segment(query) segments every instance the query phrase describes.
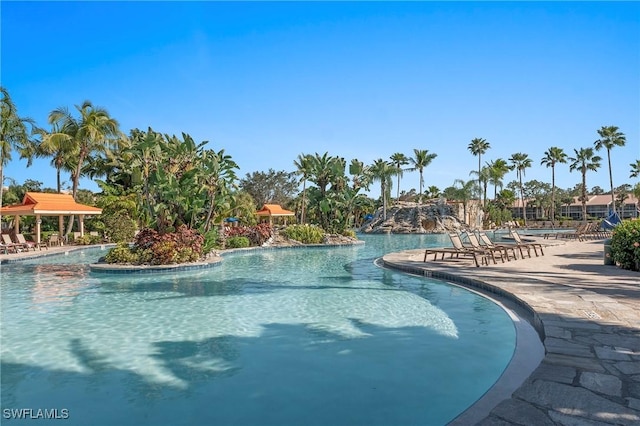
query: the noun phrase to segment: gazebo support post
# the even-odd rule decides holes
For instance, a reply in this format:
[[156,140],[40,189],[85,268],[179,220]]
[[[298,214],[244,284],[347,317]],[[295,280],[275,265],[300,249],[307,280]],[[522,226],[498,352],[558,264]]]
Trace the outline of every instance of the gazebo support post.
[[79,229],[81,238],[83,235],[84,237],[84,214],[79,214]]
[[40,244],[41,242],[41,215],[37,215],[35,216],[36,220],[36,231],[35,240],[37,244]]
[[20,233],[20,215],[16,215],[15,217],[14,215],[14,234],[16,235]]
[[58,217],[59,235],[59,240],[62,244],[63,241],[64,229],[64,217],[65,216],[61,215]]

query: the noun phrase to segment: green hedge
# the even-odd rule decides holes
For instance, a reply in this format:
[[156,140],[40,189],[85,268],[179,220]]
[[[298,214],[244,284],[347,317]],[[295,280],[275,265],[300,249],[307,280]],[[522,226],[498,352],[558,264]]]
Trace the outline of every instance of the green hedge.
[[291,225],[284,229],[282,232],[286,237],[293,240],[298,241],[304,244],[319,244],[323,242],[324,235],[324,231],[320,228],[316,226],[312,225],[308,225]]
[[611,254],[615,262],[622,268],[636,271],[640,270],[640,220],[627,220],[617,225],[613,231],[611,241]]
[[248,237],[240,236],[233,236],[235,237],[231,237],[226,240],[226,248],[232,249],[233,248],[243,248],[248,247],[250,246],[250,242]]

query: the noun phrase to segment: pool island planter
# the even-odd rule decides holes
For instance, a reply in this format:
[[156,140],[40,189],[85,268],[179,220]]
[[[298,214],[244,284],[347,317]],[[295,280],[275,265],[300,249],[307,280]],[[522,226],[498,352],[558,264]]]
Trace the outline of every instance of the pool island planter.
[[212,268],[219,265],[224,255],[240,252],[260,250],[286,249],[301,248],[318,248],[341,247],[363,245],[365,241],[355,240],[349,243],[311,244],[289,245],[278,245],[230,249],[216,252],[217,254],[204,261],[177,264],[159,265],[143,265],[121,264],[100,262],[89,265],[91,272],[115,274],[139,274],[168,273],[200,270]]

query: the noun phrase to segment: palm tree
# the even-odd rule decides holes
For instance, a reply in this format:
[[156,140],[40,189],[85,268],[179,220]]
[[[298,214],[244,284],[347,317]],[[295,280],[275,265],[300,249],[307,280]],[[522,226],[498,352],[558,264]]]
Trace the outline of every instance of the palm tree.
[[[469,181],[465,181],[457,178],[454,182],[454,188],[453,194],[454,199],[463,203],[463,214],[465,223],[470,224],[467,215],[467,208],[469,200],[473,197],[473,190],[475,182],[471,180]],[[455,186],[459,184],[460,187]]]
[[308,154],[299,154],[296,161],[294,159],[294,164],[297,169],[297,173],[302,176],[303,186],[302,201],[300,223],[304,224],[305,222],[306,191],[306,182],[311,175],[312,171],[312,156]]
[[441,193],[440,190],[437,186],[433,185],[432,185],[427,188],[426,193],[428,197],[429,198],[434,199],[432,198],[437,198],[439,197]]
[[57,192],[61,192],[61,171],[72,172],[75,168],[74,160],[78,155],[73,151],[74,147],[71,136],[61,132],[55,124],[50,132],[43,129],[35,130],[40,136],[41,141],[38,145],[36,151],[36,156],[41,157],[51,157],[51,164],[56,170]]
[[528,154],[522,153],[514,153],[509,160],[512,164],[512,168],[516,170],[519,183],[519,188],[522,206],[522,210],[524,221],[525,226],[526,224],[526,206],[524,198],[522,178],[525,173],[526,168],[532,167],[532,160],[528,156]]
[[414,157],[409,159],[410,163],[414,166],[406,170],[411,171],[418,170],[420,175],[419,190],[419,203],[423,202],[422,201],[422,191],[424,183],[423,172],[424,168],[428,166],[437,156],[435,153],[429,154],[428,150],[422,150],[414,149]]
[[0,208],[2,205],[2,199],[4,183],[4,167],[11,159],[11,153],[14,149],[20,154],[20,158],[27,158],[27,168],[31,165],[32,159],[35,153],[35,145],[29,134],[27,128],[27,124],[31,125],[34,129],[34,122],[29,118],[23,118],[18,115],[17,108],[13,102],[6,88],[0,85],[0,93],[1,97],[0,102]]
[[[478,179],[477,183],[478,193],[478,198],[480,199],[482,190],[481,183],[481,157],[490,147],[490,143],[482,138],[475,138],[471,140],[468,146],[468,149],[473,155],[478,157],[478,169],[477,173]],[[483,205],[484,208],[484,202]]]
[[555,223],[555,166],[558,163],[566,163],[567,154],[563,150],[562,148],[556,147],[550,147],[545,153],[545,154],[541,161],[541,165],[545,165],[552,168],[552,192],[551,213],[551,217],[552,225],[556,224]]
[[486,203],[487,193],[487,189],[489,181],[491,177],[490,174],[490,170],[488,166],[485,166],[480,169],[480,174],[476,171],[471,171],[469,175],[478,175],[478,184],[480,187],[480,197],[482,201],[483,207]]
[[401,153],[393,153],[390,158],[392,163],[397,169],[397,195],[396,202],[399,202],[400,190],[400,180],[403,174],[402,166],[409,164],[409,158],[405,154]]
[[626,141],[624,133],[620,132],[617,126],[604,126],[597,131],[600,137],[601,138],[594,142],[595,148],[599,152],[602,148],[606,148],[607,154],[609,173],[613,211],[616,212],[615,196],[612,175],[612,171],[610,155],[610,150],[617,146],[624,146]]
[[636,160],[635,163],[631,163],[630,166],[631,167],[630,174],[629,178],[636,178],[640,176],[640,160]]
[[487,165],[489,168],[489,183],[494,185],[494,200],[496,199],[498,194],[497,189],[498,187],[503,188],[503,178],[511,169],[506,161],[506,160],[499,158],[494,161],[487,163]]
[[[95,153],[104,151],[108,145],[121,136],[118,123],[115,119],[111,118],[105,109],[98,107],[94,107],[90,101],[84,101],[83,105],[75,107],[80,114],[79,118],[73,117],[66,107],[57,108],[49,114],[48,120],[51,125],[59,129],[61,133],[68,135],[71,140],[71,151],[77,153],[75,169],[71,172],[72,182],[72,195],[75,199],[77,195],[79,180],[83,172],[86,160]],[[72,214],[65,235],[68,235],[71,231],[74,219]]]
[[61,133],[67,134],[71,138],[73,146],[78,155],[76,168],[72,173],[72,196],[76,198],[80,177],[87,158],[94,153],[102,151],[117,138],[121,136],[118,123],[115,119],[111,118],[105,109],[98,107],[94,107],[90,101],[86,101],[80,106],[75,106],[80,114],[79,118],[73,117],[66,107],[59,108],[49,113],[49,123],[60,129]]
[[370,169],[374,181],[377,180],[381,182],[381,194],[383,205],[383,220],[386,220],[387,199],[392,185],[391,177],[398,173],[397,168],[391,163],[380,159],[376,159]]
[[579,170],[582,176],[581,198],[582,204],[582,220],[586,221],[587,217],[586,208],[587,195],[586,176],[587,170],[596,171],[600,166],[601,157],[594,155],[594,151],[593,148],[581,148],[580,150],[574,149],[575,157],[568,157],[571,162],[570,167],[570,171]]

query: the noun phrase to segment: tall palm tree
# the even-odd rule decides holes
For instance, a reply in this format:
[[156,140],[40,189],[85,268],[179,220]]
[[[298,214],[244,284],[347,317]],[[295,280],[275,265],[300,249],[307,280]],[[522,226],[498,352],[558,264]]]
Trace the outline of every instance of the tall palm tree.
[[630,166],[631,167],[630,172],[630,178],[636,178],[640,176],[640,160],[636,160],[635,163],[631,163]]
[[[454,182],[454,188],[453,195],[454,199],[463,203],[463,210],[464,222],[470,225],[470,221],[467,212],[468,201],[472,198],[473,194],[473,190],[475,185],[475,181],[465,181],[457,178]],[[457,187],[458,183],[461,187]]]
[[397,169],[397,193],[396,202],[399,202],[400,190],[400,180],[403,175],[403,171],[402,166],[409,164],[409,158],[405,154],[401,153],[393,153],[390,158],[392,163]]
[[311,155],[307,154],[299,154],[296,160],[294,160],[294,164],[297,169],[297,173],[302,176],[303,186],[302,201],[300,223],[304,224],[305,222],[306,191],[306,182],[311,175],[312,171],[312,164],[313,160]]
[[4,167],[11,159],[11,154],[14,149],[20,154],[20,158],[26,158],[28,168],[30,165],[35,152],[35,144],[28,131],[27,125],[31,125],[32,129],[35,127],[32,119],[20,117],[18,114],[17,108],[13,102],[6,88],[0,85],[0,193],[0,208],[2,205],[2,199],[4,183]]
[[576,156],[567,158],[571,161],[570,167],[570,171],[579,170],[582,176],[581,198],[582,204],[582,220],[586,221],[587,217],[586,208],[587,195],[586,176],[587,170],[596,171],[600,166],[601,157],[594,155],[594,151],[593,148],[581,148],[580,150],[574,149],[575,155]]
[[[86,162],[91,155],[98,152],[102,152],[118,138],[121,138],[118,122],[110,116],[104,108],[94,107],[90,101],[84,101],[82,105],[75,107],[80,114],[79,118],[74,117],[65,106],[52,111],[49,115],[48,120],[51,125],[57,127],[61,133],[67,134],[71,138],[73,150],[77,153],[75,169],[71,172],[72,182],[72,197],[76,198],[80,179]],[[69,235],[73,226],[74,216],[71,215],[65,235]]]
[[476,171],[471,171],[469,175],[478,175],[478,179],[477,181],[480,186],[480,198],[482,201],[482,206],[486,205],[487,192],[487,188],[491,177],[490,170],[489,166],[485,166],[480,169],[480,174]]
[[524,198],[522,178],[524,176],[526,168],[532,167],[532,160],[528,156],[528,154],[522,153],[514,153],[509,160],[512,164],[512,168],[516,170],[519,183],[519,188],[522,206],[522,210],[524,222],[526,226],[526,206]]
[[551,223],[555,225],[555,167],[557,163],[566,163],[567,159],[567,155],[562,148],[556,147],[550,147],[545,153],[543,158],[541,160],[541,165],[545,165],[552,168],[552,192],[551,215]]
[[410,158],[409,161],[414,166],[406,170],[410,171],[414,171],[418,170],[420,175],[419,190],[419,203],[423,202],[422,201],[422,191],[424,183],[423,171],[438,155],[434,153],[429,154],[428,150],[424,150],[414,149],[414,157]]
[[489,183],[494,185],[494,201],[497,197],[498,193],[497,189],[498,187],[503,188],[503,178],[511,169],[506,160],[499,158],[486,164],[489,168]]
[[610,155],[610,151],[616,146],[624,146],[626,141],[624,133],[620,132],[617,126],[604,126],[597,131],[600,137],[601,138],[594,142],[595,148],[599,152],[602,148],[606,148],[607,154],[609,173],[611,191],[612,205],[613,211],[616,212],[615,196],[612,175],[612,171]]
[[50,132],[40,128],[36,131],[40,136],[41,141],[38,145],[36,151],[36,156],[41,157],[50,157],[52,165],[56,170],[57,193],[61,192],[61,171],[72,172],[75,168],[74,160],[78,154],[73,151],[74,147],[71,136],[60,131],[59,127],[54,125]]
[[68,135],[72,140],[73,146],[78,155],[76,168],[72,173],[72,196],[76,197],[82,170],[88,157],[94,153],[102,151],[117,138],[121,136],[118,123],[104,108],[94,107],[90,101],[84,101],[82,105],[75,107],[81,115],[77,118],[72,115],[66,107],[57,108],[49,114],[49,123],[59,128],[61,132]]
[[381,185],[381,194],[383,205],[383,220],[386,220],[387,200],[392,184],[391,177],[398,173],[397,168],[392,163],[380,159],[376,159],[370,169],[374,181],[380,181]]
[[[481,157],[490,147],[490,143],[482,138],[475,138],[471,140],[468,146],[468,149],[473,155],[478,157],[478,169],[477,173],[478,179],[477,183],[478,193],[478,198],[480,199],[482,190],[481,183]],[[484,202],[483,205],[484,208]]]

